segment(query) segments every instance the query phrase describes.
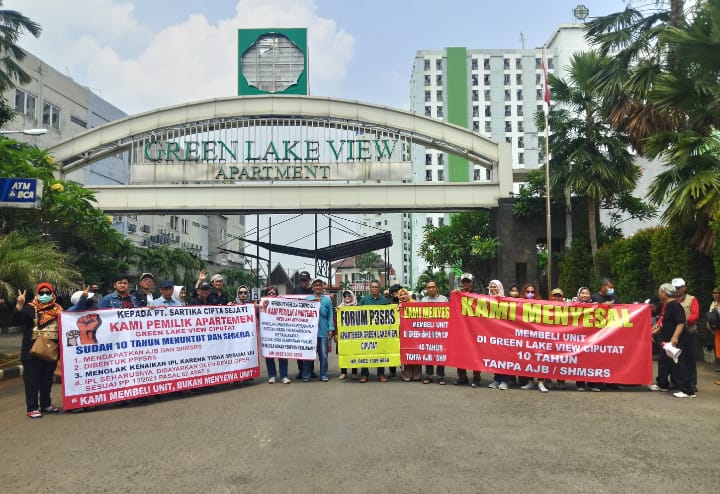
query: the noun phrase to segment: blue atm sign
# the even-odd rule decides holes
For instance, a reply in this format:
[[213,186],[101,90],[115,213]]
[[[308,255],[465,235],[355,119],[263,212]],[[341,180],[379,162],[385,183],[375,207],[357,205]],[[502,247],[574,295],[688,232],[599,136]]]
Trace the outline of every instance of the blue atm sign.
[[0,178],[0,207],[21,208],[34,208],[39,209],[41,206],[43,183],[40,179],[20,178]]

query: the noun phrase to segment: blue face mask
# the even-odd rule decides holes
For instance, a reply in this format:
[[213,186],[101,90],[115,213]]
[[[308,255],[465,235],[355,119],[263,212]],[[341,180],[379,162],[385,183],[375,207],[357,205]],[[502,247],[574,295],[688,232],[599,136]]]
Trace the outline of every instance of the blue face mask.
[[609,288],[606,293],[611,296],[614,295],[614,288]]
[[38,295],[38,301],[43,304],[46,304],[52,301],[52,295],[48,295]]

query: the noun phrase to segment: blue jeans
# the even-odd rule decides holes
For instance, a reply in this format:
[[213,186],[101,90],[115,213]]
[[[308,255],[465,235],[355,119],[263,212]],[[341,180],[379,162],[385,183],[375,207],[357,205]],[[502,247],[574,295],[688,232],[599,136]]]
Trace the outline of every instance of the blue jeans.
[[[320,378],[326,378],[328,369],[328,337],[317,337],[317,352],[320,363]],[[314,360],[303,360],[302,375],[303,380],[310,380],[314,364]]]
[[[272,378],[276,377],[276,373],[275,358],[265,358],[266,366],[268,373],[268,377]],[[288,377],[288,359],[278,359],[279,363],[280,378],[283,379]]]

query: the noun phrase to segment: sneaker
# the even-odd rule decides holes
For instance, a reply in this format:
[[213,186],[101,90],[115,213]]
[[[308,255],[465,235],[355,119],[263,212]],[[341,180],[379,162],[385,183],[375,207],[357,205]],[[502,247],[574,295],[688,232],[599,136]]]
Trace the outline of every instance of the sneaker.
[[347,374],[343,374],[345,373],[341,374],[340,375],[338,379],[342,381],[343,380],[347,379]]
[[320,382],[328,382],[329,378],[326,376],[321,376],[320,380],[322,381]]
[[535,384],[532,380],[525,385],[520,387],[522,388],[519,389],[526,390],[532,390],[536,388]]
[[498,385],[497,389],[501,390],[505,390],[509,389],[508,383],[506,382],[502,382]]
[[501,383],[497,381],[494,381],[488,385],[488,388],[494,389],[499,388],[499,387]]
[[673,393],[673,395],[674,397],[679,398],[694,398],[697,396],[694,394],[687,394],[681,391],[677,391],[679,392]]
[[34,411],[29,411],[27,412],[27,416],[32,419],[35,419],[40,418],[43,416],[40,410],[32,410]]
[[601,388],[594,386],[596,387],[592,387],[589,389],[593,392],[601,392]]
[[657,385],[658,384],[654,384],[647,387],[651,391],[663,391],[665,392],[670,390],[667,388],[663,388]]
[[575,388],[577,389],[575,390],[580,391],[585,391],[585,389],[586,388],[579,386]]
[[61,410],[57,407],[53,405],[49,405],[49,406],[42,408],[42,412],[47,413],[59,413],[60,411]]
[[276,378],[274,377],[270,377],[268,380],[268,384],[275,384],[276,380]]
[[539,382],[538,384],[538,388],[540,392],[544,393],[548,393],[548,389],[547,388],[543,382]]
[[307,383],[310,382],[310,378],[303,378],[302,381],[303,382]]
[[282,380],[282,384],[290,384],[291,382],[291,381],[288,377],[284,377]]

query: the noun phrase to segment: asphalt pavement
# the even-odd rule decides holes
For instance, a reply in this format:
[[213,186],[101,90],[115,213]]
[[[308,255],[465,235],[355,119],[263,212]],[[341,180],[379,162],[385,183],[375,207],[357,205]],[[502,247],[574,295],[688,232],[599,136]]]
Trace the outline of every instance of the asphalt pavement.
[[[571,389],[544,394],[515,388],[505,391],[449,385],[406,383],[397,378],[387,383],[337,380],[337,360],[331,356],[331,381],[268,385],[264,377],[243,385],[225,385],[202,393],[102,407],[82,413],[62,413],[33,420],[26,418],[21,379],[0,380],[0,443],[5,445],[0,480],[4,492],[103,493],[142,492],[158,493],[335,492],[457,493],[500,492],[563,493],[671,492],[716,493],[720,476],[717,459],[720,448],[720,388],[712,382],[719,378],[710,365],[700,362],[699,395],[694,399],[676,399],[667,393],[647,391],[643,386],[618,391],[580,392]],[[59,403],[61,388],[55,384],[52,394]],[[485,384],[492,377],[483,373]]]

